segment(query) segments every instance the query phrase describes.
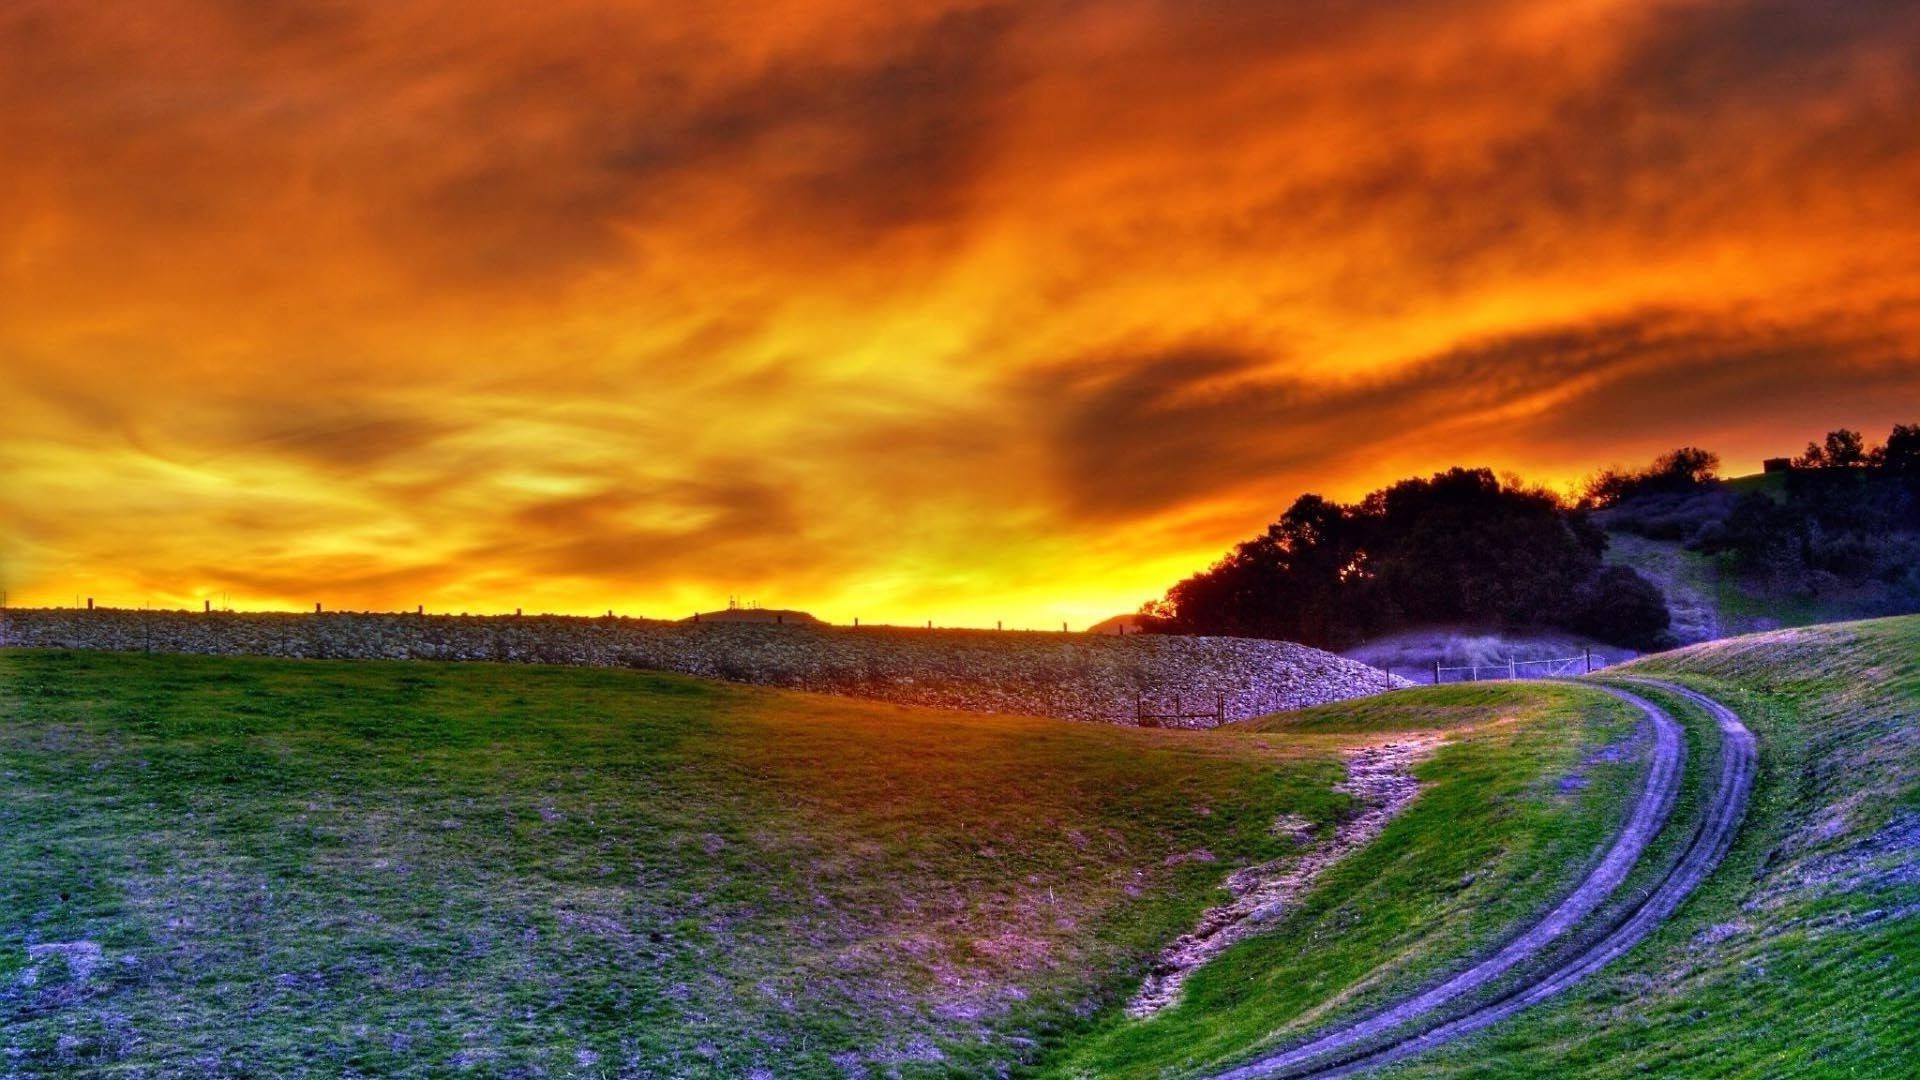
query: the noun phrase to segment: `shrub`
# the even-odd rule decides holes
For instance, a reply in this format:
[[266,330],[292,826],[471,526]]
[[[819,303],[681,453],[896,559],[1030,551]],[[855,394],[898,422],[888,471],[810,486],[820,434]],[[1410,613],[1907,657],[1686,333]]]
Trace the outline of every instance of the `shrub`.
[[1669,632],[1671,617],[1664,595],[1656,585],[1629,567],[1609,566],[1600,570],[1581,586],[1575,598],[1571,627],[1598,640],[1641,650],[1658,649],[1670,644]]

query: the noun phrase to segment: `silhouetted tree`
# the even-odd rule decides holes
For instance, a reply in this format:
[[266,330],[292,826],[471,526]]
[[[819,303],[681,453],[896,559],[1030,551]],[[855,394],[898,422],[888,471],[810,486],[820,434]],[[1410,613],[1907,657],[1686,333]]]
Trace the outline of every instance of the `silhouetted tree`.
[[1920,424],[1895,424],[1884,446],[1880,447],[1878,465],[1888,472],[1899,476],[1920,477]]
[[[1348,506],[1314,495],[1302,496],[1261,536],[1242,543],[1209,570],[1178,583],[1167,595],[1171,627],[1181,632],[1276,637],[1337,648],[1404,626],[1437,622],[1467,622],[1505,626],[1568,625],[1577,611],[1604,609],[1594,597],[1629,580],[1618,573],[1599,581],[1605,537],[1584,512],[1566,507],[1550,492],[1502,482],[1489,470],[1457,468],[1423,479],[1404,480]],[[1621,611],[1594,615],[1611,626],[1626,626],[1643,640],[1655,613],[1623,614],[1656,589],[1633,574],[1643,587],[1617,603]]]
[[1797,468],[1826,468],[1830,469],[1863,467],[1868,464],[1869,456],[1860,432],[1842,428],[1827,433],[1823,444],[1809,443],[1804,453],[1793,462]]
[[1603,470],[1587,481],[1582,505],[1594,508],[1612,506],[1626,499],[1653,494],[1687,494],[1712,486],[1718,482],[1719,456],[1713,452],[1694,447],[1682,447],[1661,455],[1647,468],[1633,471],[1612,467]]

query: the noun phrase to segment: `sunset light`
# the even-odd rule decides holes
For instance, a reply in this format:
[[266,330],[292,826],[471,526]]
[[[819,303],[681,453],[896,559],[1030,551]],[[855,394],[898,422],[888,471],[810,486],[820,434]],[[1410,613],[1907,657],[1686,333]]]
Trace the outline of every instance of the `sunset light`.
[[1484,465],[1557,486],[1686,442],[1714,447],[1736,475],[1841,423],[1880,434],[1920,402],[1920,11],[1908,3],[1417,3],[663,4],[27,2],[0,11],[0,537],[0,575],[13,603],[307,608],[686,615],[740,594],[846,621],[1077,627],[1156,597],[1311,490],[1340,499],[1451,464]]

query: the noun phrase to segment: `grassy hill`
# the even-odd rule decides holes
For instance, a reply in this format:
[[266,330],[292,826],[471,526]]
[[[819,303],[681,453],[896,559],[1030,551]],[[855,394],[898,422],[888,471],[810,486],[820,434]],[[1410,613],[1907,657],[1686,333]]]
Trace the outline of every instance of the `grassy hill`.
[[[1762,771],[1746,821],[1727,860],[1673,920],[1619,962],[1557,1000],[1465,1040],[1381,1071],[1393,1077],[1909,1076],[1920,1057],[1920,616],[1770,632],[1649,657],[1607,673],[1609,678],[1649,675],[1689,685],[1736,707],[1759,739]],[[1534,904],[1553,885],[1534,877],[1496,918],[1465,904],[1466,920],[1442,874],[1419,871],[1494,830],[1500,844],[1578,833],[1600,819],[1574,814],[1531,820],[1515,809],[1485,817],[1452,804],[1455,793],[1441,781],[1384,836],[1262,939],[1246,942],[1195,983],[1190,1008],[1148,1024],[1113,1024],[1066,1059],[1065,1075],[1198,1075],[1206,1063],[1246,1056],[1267,1029],[1285,1033],[1343,1013],[1374,984],[1418,984],[1418,973],[1474,949],[1454,937],[1459,928],[1497,924]],[[1402,724],[1399,709],[1426,705],[1437,723],[1453,723],[1463,706],[1422,689],[1266,721],[1266,726]],[[1707,716],[1682,698],[1644,690],[1689,726],[1692,782],[1676,813],[1682,826],[1697,815],[1700,779],[1718,767]],[[1473,764],[1475,788],[1499,791],[1512,766],[1479,745],[1455,760]],[[1446,758],[1436,758],[1426,778],[1443,781]],[[1491,695],[1485,686],[1444,689]]]
[[[1766,473],[1722,480],[1701,489],[1640,493],[1599,511],[1595,519],[1608,533],[1607,562],[1630,567],[1659,585],[1668,598],[1674,640],[1684,644],[1780,628],[1911,613],[1919,606],[1899,576],[1914,561],[1901,539],[1914,530],[1898,482],[1885,478],[1873,479],[1851,470]],[[1740,555],[1723,544],[1716,555],[1689,546],[1728,527],[1740,499],[1765,495],[1786,517],[1768,524],[1778,549],[1768,553],[1748,534],[1743,544],[1752,564],[1742,576]]]
[[[1174,733],[921,710],[631,672],[518,666],[298,661],[40,652],[0,653],[0,866],[0,1048],[17,1076],[96,1069],[138,1073],[427,1074],[457,1067],[586,1075],[624,1071],[689,1076],[971,1075],[1025,1067],[1110,1025],[1160,946],[1190,926],[1232,868],[1298,853],[1282,817],[1323,835],[1352,802],[1337,792],[1340,747],[1388,738],[1403,726],[1450,726],[1460,742],[1427,765],[1437,811],[1471,816],[1478,844],[1454,850],[1425,839],[1380,864],[1449,885],[1448,920],[1411,935],[1352,932],[1303,990],[1353,982],[1354,1001],[1384,989],[1360,978],[1384,955],[1445,957],[1553,883],[1608,813],[1618,768],[1589,769],[1593,784],[1559,785],[1591,747],[1620,736],[1620,713],[1570,687],[1449,688],[1430,700],[1352,712],[1313,711],[1270,731]],[[1344,901],[1319,912],[1331,927],[1357,921]],[[1258,1026],[1276,1013],[1256,1002],[1236,1022]],[[1393,877],[1367,885],[1364,904],[1399,887]]]
[[1050,1073],[1065,1077],[1185,1077],[1238,1059],[1274,1034],[1295,1034],[1416,989],[1458,961],[1492,947],[1514,926],[1571,888],[1621,821],[1628,794],[1645,767],[1633,734],[1638,716],[1615,699],[1578,685],[1520,682],[1422,687],[1361,701],[1285,714],[1245,726],[1248,731],[1284,733],[1293,739],[1393,737],[1412,730],[1443,731],[1449,741],[1416,772],[1424,791],[1376,842],[1330,869],[1313,891],[1261,936],[1242,943],[1196,974],[1181,1005],[1144,1023],[1116,1016],[1050,1063]]
[[1628,668],[1694,686],[1736,707],[1760,741],[1762,772],[1747,822],[1727,862],[1673,921],[1628,958],[1555,1004],[1388,1073],[1406,1076],[1909,1076],[1920,1057],[1920,616],[1768,632],[1646,658]]
[[88,1067],[147,1075],[428,1075],[470,1065],[490,1074],[748,1076],[977,1074],[1016,1064],[1088,1013],[1133,991],[1144,959],[1191,922],[1229,868],[1292,849],[1269,825],[1284,813],[1326,826],[1349,801],[1329,788],[1341,771],[1325,746],[931,711],[630,672],[557,668],[16,652],[0,654],[0,1047],[8,1076],[64,1075]]
[[1672,632],[1679,643],[1688,644],[1787,627],[1796,627],[1856,619],[1873,612],[1883,599],[1874,589],[1834,589],[1820,595],[1761,591],[1744,584],[1715,557],[1693,551],[1678,542],[1655,540],[1625,532],[1609,533],[1608,562],[1631,567],[1661,587],[1673,618]]
[[[1613,829],[1643,766],[1631,712],[1578,684],[1510,683],[1427,687],[1291,713],[1210,733],[1162,732],[938,712],[613,670],[12,652],[0,667],[0,1045],[12,1075],[428,1074],[469,1066],[487,1074],[738,1076],[1186,1076],[1390,998],[1486,948],[1568,888]],[[1407,1076],[1898,1076],[1920,1049],[1920,617],[1759,634],[1646,658],[1621,670],[1685,682],[1735,706],[1759,738],[1763,773],[1730,859],[1668,925],[1610,969],[1535,1011],[1390,1071]],[[1351,804],[1336,791],[1342,749],[1416,732],[1444,731],[1449,741],[1415,770],[1424,792],[1372,845],[1330,869],[1299,905],[1192,976],[1181,1003],[1145,1022],[1121,1012],[1158,949],[1192,924],[1232,867],[1297,855],[1289,814],[1323,837]],[[1691,730],[1695,776],[1713,765],[1707,718],[1680,699],[1661,699]]]

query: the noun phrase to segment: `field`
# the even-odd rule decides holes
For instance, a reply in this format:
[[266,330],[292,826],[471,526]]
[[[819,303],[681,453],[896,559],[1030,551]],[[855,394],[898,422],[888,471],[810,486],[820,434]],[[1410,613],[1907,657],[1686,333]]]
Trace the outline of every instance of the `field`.
[[[1736,708],[1758,738],[1762,767],[1752,803],[1728,859],[1670,921],[1617,963],[1555,1000],[1491,1029],[1379,1071],[1393,1077],[1910,1076],[1920,1056],[1920,618],[1908,617],[1771,632],[1650,657],[1608,672],[1608,679],[1654,676],[1692,687]],[[1160,1069],[1216,1039],[1247,1046],[1275,1016],[1281,1037],[1302,1018],[1338,1011],[1342,981],[1315,979],[1348,944],[1351,928],[1310,921],[1335,898],[1342,876],[1330,875],[1319,894],[1267,938],[1247,943],[1194,988],[1218,995],[1162,1034],[1143,1024],[1110,1032],[1108,1057],[1088,1057],[1087,1075],[1199,1075],[1202,1068]],[[1657,867],[1701,811],[1701,779],[1719,766],[1706,716],[1682,697],[1639,687],[1689,726],[1690,785],[1676,810],[1676,825],[1647,861]],[[1356,909],[1369,915],[1399,909],[1425,926],[1444,895],[1419,880],[1399,882]],[[1445,790],[1436,786],[1397,824],[1409,844],[1448,845],[1459,830],[1459,815],[1420,817]],[[1425,690],[1312,711],[1337,723],[1377,722]],[[1381,853],[1371,849],[1351,865],[1355,870]]]
[[[1347,809],[1337,748],[1389,734],[1414,713],[1313,714],[1281,733],[1177,733],[937,712],[628,672],[553,668],[15,652],[0,658],[0,761],[13,794],[0,817],[3,1047],[19,1076],[91,1067],[144,1075],[435,1071],[458,1066],[587,1075],[951,1075],[1029,1067],[1115,1015],[1159,947],[1191,923],[1232,867],[1292,854],[1299,842],[1269,827],[1284,814],[1323,830]],[[1435,717],[1491,757],[1445,751],[1429,767],[1442,795],[1462,806],[1590,807],[1603,818],[1609,783],[1562,790],[1554,783],[1593,740],[1617,736],[1619,716],[1600,709],[1592,733],[1560,723],[1577,694],[1535,703],[1522,688],[1453,688],[1456,710]],[[1550,881],[1562,850],[1516,823],[1488,834],[1507,879]],[[1410,867],[1457,881],[1475,849]],[[1377,950],[1358,940],[1326,977],[1351,977]],[[1511,784],[1483,790],[1471,780],[1489,770],[1514,772]]]
[[0,763],[11,794],[0,811],[0,1039],[13,1075],[48,1075],[87,1065],[142,1075],[432,1073],[459,1066],[532,1074],[811,1075],[971,1072],[1019,1062],[1095,1006],[1130,992],[1139,959],[1190,922],[1228,866],[1279,855],[1293,843],[1268,831],[1282,812],[1328,823],[1347,802],[1328,788],[1340,772],[1328,753],[1242,739],[937,712],[628,672],[518,666],[311,662],[37,652],[0,656]]
[[[19,651],[0,654],[0,867],[0,1049],[6,1075],[303,1075],[808,1076],[1193,1076],[1396,997],[1485,952],[1567,890],[1596,859],[1644,770],[1644,729],[1619,701],[1578,684],[1504,683],[1416,688],[1197,734],[942,712],[633,672],[520,665],[338,662]],[[1665,926],[1614,967],[1531,1013],[1390,1069],[1392,1076],[1900,1075],[1920,1046],[1920,618],[1776,632],[1658,655],[1608,673],[1673,679],[1735,706],[1760,740],[1763,773],[1728,863]],[[1191,925],[1235,867],[1293,859],[1355,809],[1339,791],[1343,748],[1403,739],[1416,731],[1447,739],[1415,769],[1423,793],[1374,843],[1327,870],[1298,905],[1194,975],[1176,1005],[1144,1021],[1122,1012],[1160,948]],[[1691,736],[1683,825],[1715,752],[1704,713],[1661,695]]]

